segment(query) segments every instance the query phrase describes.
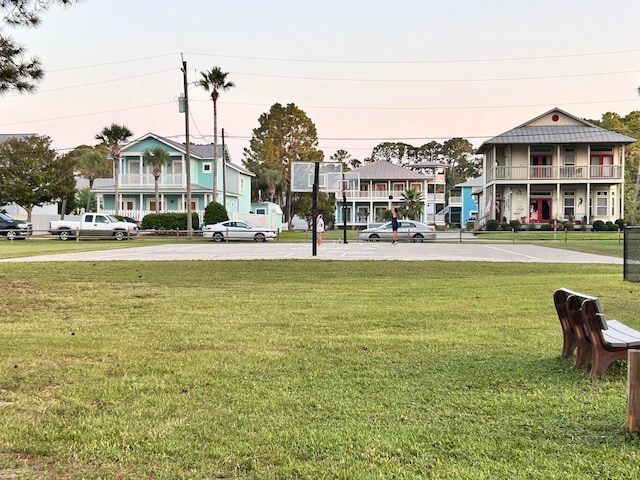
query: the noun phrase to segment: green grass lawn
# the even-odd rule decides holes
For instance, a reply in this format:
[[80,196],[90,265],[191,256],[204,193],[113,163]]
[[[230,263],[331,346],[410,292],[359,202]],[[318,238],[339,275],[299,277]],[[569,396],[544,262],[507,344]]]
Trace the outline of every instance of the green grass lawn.
[[622,281],[621,266],[597,265],[494,264],[477,262],[343,262],[299,261],[36,263],[0,266],[0,478],[112,479],[317,478],[551,479],[628,478],[640,477],[640,438],[626,433],[626,369],[623,362],[612,366],[603,378],[588,381],[588,371],[572,371],[572,360],[560,360],[561,332],[552,301],[552,291],[561,286],[600,296],[607,313],[639,329],[638,302],[639,286]]

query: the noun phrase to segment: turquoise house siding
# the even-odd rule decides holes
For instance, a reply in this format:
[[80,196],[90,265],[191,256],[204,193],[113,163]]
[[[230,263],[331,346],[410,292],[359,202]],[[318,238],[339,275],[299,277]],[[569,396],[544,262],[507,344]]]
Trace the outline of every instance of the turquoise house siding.
[[[163,167],[158,182],[160,212],[177,212],[186,211],[187,192],[186,173],[188,167],[190,175],[192,209],[197,210],[204,210],[213,199],[213,145],[190,145],[190,158],[186,160],[186,147],[182,144],[150,133],[122,147],[119,172],[119,191],[121,202],[118,212],[138,217],[147,211],[155,211],[155,178],[143,159],[145,151],[159,146],[168,152],[170,159]],[[255,175],[242,167],[231,162],[227,151],[225,156],[221,146],[218,146],[217,202],[224,203],[230,212],[249,213],[251,208],[251,181]],[[115,179],[98,179],[94,185],[94,191],[98,196],[99,208],[108,211],[115,211]],[[223,167],[226,171],[227,199],[223,199]]]

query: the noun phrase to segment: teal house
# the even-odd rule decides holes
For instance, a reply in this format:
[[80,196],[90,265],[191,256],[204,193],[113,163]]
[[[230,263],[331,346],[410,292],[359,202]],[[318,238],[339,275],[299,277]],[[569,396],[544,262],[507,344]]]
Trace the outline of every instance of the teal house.
[[[190,174],[191,192],[191,210],[202,213],[208,204],[213,201],[214,146],[210,144],[202,145],[190,144],[188,159],[185,145],[152,133],[149,133],[123,146],[118,168],[118,210],[120,214],[140,219],[145,215],[156,211],[155,180],[153,173],[153,167],[144,161],[144,155],[147,150],[157,147],[165,149],[169,155],[169,160],[162,167],[158,183],[160,212],[185,212],[187,208],[187,170]],[[251,182],[255,175],[241,166],[232,163],[227,149],[218,145],[217,190],[217,202],[225,205],[229,215],[236,213],[249,213],[251,209]],[[116,200],[115,179],[96,179],[93,191],[97,196],[99,210],[109,213],[115,212]]]

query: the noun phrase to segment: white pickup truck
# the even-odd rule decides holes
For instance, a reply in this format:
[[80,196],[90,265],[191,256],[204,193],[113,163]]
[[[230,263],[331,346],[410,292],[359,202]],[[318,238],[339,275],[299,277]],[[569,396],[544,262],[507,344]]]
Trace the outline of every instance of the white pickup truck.
[[111,215],[99,213],[86,213],[81,216],[80,220],[65,220],[51,221],[49,224],[49,233],[56,235],[62,240],[66,240],[77,237],[111,237],[117,240],[127,239],[137,235],[137,228],[135,224],[119,220]]

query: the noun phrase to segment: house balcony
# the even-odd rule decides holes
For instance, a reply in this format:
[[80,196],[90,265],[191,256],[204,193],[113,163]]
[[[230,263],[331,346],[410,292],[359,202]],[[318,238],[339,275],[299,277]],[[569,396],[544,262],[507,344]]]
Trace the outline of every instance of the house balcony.
[[[397,202],[402,199],[403,191],[378,190],[370,191],[349,190],[345,191],[347,201],[350,202],[366,201],[375,202],[389,201],[389,197],[393,195],[393,201]],[[421,194],[422,198],[432,203],[444,203],[445,199],[445,193],[432,193],[426,194],[422,191]],[[340,200],[341,196],[339,192],[336,197]]]
[[451,207],[461,207],[462,205],[462,195],[458,194],[450,194],[449,196],[449,200],[448,205]]
[[561,181],[563,182],[593,180],[623,180],[623,168],[619,165],[594,165],[590,166],[516,166],[510,167],[498,166],[488,170],[487,175],[487,181],[542,181]]
[[[120,185],[124,187],[131,187],[135,186],[142,187],[155,187],[155,177],[151,174],[120,174]],[[161,174],[158,180],[159,187],[186,187],[186,177],[181,174]]]

